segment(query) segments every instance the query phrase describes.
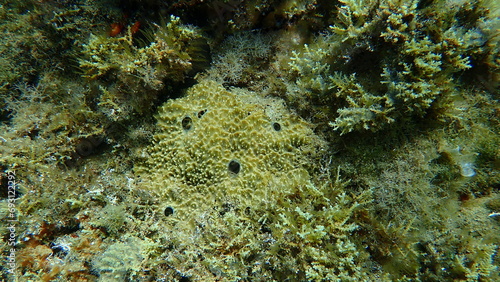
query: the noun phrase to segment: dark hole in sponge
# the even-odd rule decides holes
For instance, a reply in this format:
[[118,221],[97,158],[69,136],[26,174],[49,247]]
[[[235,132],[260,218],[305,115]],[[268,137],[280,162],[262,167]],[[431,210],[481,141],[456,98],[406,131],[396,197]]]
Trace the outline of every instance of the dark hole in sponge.
[[167,216],[167,217],[173,214],[174,213],[174,209],[171,207],[166,207],[164,211],[165,216]]
[[188,130],[192,127],[192,119],[190,117],[186,116],[182,121],[182,125],[183,129]]
[[198,112],[198,118],[201,118],[206,112],[206,110],[202,110]]
[[273,129],[276,131],[280,131],[281,129],[281,125],[279,123],[275,122],[274,124],[273,122]]
[[231,162],[230,160],[228,167],[229,171],[231,171],[233,173],[238,174],[241,168],[241,167],[240,163],[234,160],[232,160]]

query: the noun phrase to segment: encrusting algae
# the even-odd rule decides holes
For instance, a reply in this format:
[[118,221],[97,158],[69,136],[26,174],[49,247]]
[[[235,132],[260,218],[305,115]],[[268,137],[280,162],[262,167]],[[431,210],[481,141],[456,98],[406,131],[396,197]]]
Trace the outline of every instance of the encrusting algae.
[[500,90],[500,8],[497,1],[353,0],[329,1],[302,0],[210,1],[65,1],[7,0],[0,4],[0,62],[0,224],[2,258],[1,281],[456,281],[498,281],[500,229]]

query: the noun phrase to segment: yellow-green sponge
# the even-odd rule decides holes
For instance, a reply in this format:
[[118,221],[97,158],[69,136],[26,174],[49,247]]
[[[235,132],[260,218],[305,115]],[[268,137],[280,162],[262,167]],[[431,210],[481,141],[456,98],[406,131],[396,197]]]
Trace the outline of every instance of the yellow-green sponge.
[[136,171],[149,176],[151,180],[145,185],[164,191],[169,199],[169,203],[176,211],[177,216],[181,216],[190,204],[195,205],[197,210],[227,204],[242,206],[250,206],[264,202],[276,202],[275,196],[286,191],[275,191],[274,184],[282,179],[293,178],[291,174],[303,176],[304,183],[309,181],[308,169],[312,168],[312,159],[318,156],[324,143],[312,130],[310,124],[288,111],[281,100],[259,97],[256,93],[236,88],[228,90],[214,81],[204,80],[190,89],[183,98],[168,101],[161,107],[157,116],[159,131],[154,137],[154,144],[146,151],[144,163],[136,166]]

